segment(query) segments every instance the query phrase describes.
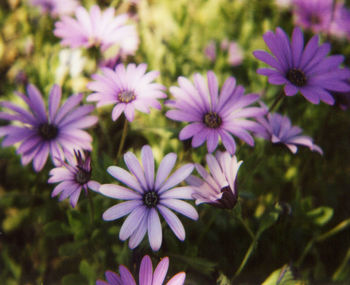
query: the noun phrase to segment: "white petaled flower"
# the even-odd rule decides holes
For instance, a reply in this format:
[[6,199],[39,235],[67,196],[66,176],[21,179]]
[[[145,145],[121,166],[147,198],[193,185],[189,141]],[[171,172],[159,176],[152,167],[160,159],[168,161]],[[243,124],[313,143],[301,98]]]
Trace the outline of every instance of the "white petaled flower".
[[103,194],[109,197],[127,201],[118,204],[105,211],[102,218],[107,221],[115,220],[128,215],[120,230],[119,237],[123,241],[129,238],[129,248],[134,249],[143,239],[144,235],[148,232],[148,238],[152,250],[157,251],[161,247],[162,239],[162,229],[158,212],[162,215],[178,239],[182,241],[185,239],[185,230],[180,220],[171,210],[178,212],[194,220],[198,220],[198,214],[193,206],[183,201],[183,199],[192,199],[192,188],[187,186],[181,187],[175,187],[190,175],[194,168],[193,164],[187,164],[181,167],[169,176],[175,164],[177,157],[175,153],[169,153],[161,161],[155,176],[155,166],[153,154],[150,146],[146,145],[142,147],[141,154],[142,166],[132,152],[127,152],[124,156],[124,160],[130,172],[116,166],[111,166],[107,169],[110,174],[129,188],[113,184],[105,184],[100,187],[99,191]]

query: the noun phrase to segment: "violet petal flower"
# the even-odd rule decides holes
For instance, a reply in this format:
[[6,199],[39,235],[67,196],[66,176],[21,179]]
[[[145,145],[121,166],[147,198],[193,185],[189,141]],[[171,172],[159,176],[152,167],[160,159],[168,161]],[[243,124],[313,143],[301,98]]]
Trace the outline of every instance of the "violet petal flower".
[[171,86],[170,91],[176,99],[168,101],[167,105],[174,109],[167,112],[166,116],[172,120],[189,122],[191,123],[182,129],[179,135],[180,140],[188,139],[192,137],[192,147],[198,147],[207,141],[207,148],[210,153],[215,150],[219,142],[219,136],[225,148],[232,154],[235,154],[236,144],[232,136],[236,136],[252,146],[254,145],[254,140],[248,131],[253,131],[260,127],[258,123],[247,119],[264,115],[267,110],[257,107],[247,107],[251,104],[258,100],[259,96],[255,94],[244,95],[244,89],[241,85],[236,86],[236,81],[234,77],[229,77],[225,82],[219,95],[219,90],[217,78],[213,72],[207,72],[208,86],[204,78],[199,74],[194,74],[194,81],[195,87],[186,77],[179,77],[178,80],[180,87]]
[[69,97],[61,107],[59,107],[61,99],[61,89],[58,85],[54,85],[50,91],[47,114],[44,101],[40,92],[34,85],[29,84],[27,87],[27,96],[19,92],[15,93],[29,106],[30,112],[10,102],[4,101],[0,104],[11,112],[0,112],[0,119],[11,121],[17,121],[21,123],[20,125],[11,125],[0,127],[0,137],[5,136],[1,146],[9,146],[20,142],[20,146],[17,149],[17,153],[22,155],[22,164],[25,165],[33,160],[33,168],[38,172],[45,166],[49,152],[55,165],[59,165],[60,161],[64,161],[65,156],[72,154],[74,149],[79,149],[92,150],[91,146],[92,138],[88,133],[82,130],[93,125],[97,122],[98,117],[89,115],[95,107],[91,105],[86,105],[78,106],[83,98],[82,94],[73,95]]
[[284,85],[284,91],[287,96],[293,96],[299,92],[309,101],[315,105],[322,101],[330,105],[334,104],[334,98],[328,91],[346,92],[350,90],[350,86],[346,81],[350,76],[350,71],[347,69],[342,69],[338,66],[343,62],[344,57],[340,55],[327,56],[330,50],[330,45],[326,43],[319,46],[319,37],[314,35],[304,48],[303,32],[298,28],[294,28],[291,42],[282,28],[277,28],[274,34],[271,30],[263,35],[264,39],[273,55],[272,57],[268,52],[258,50],[254,52],[254,56],[258,59],[271,66],[273,68],[259,68],[257,72],[268,77],[269,83],[276,85]]
[[336,37],[341,38],[346,38],[350,39],[350,10],[346,8],[343,2],[339,1],[337,1],[335,5],[333,17],[329,30],[329,34]]
[[304,28],[312,30],[313,33],[328,32],[332,18],[333,6],[333,0],[294,0],[293,3],[294,7],[293,12],[294,20],[295,24]]
[[128,215],[122,226],[119,234],[119,238],[124,241],[129,238],[129,247],[133,249],[138,246],[147,231],[150,245],[153,251],[157,251],[161,247],[162,239],[162,230],[158,212],[159,211],[174,233],[182,242],[185,238],[185,230],[180,220],[171,210],[178,212],[194,220],[198,220],[198,214],[193,206],[181,200],[184,199],[192,199],[192,189],[189,187],[175,187],[190,175],[194,168],[193,164],[186,164],[169,176],[175,164],[177,156],[173,153],[167,154],[160,163],[156,176],[155,173],[154,158],[151,148],[146,144],[141,151],[142,166],[133,153],[127,152],[124,156],[124,160],[130,172],[116,166],[109,166],[108,173],[128,187],[125,187],[113,184],[105,184],[100,187],[99,192],[109,197],[127,201],[118,204],[110,208],[104,212],[103,219],[107,221],[118,219],[124,216]]
[[30,3],[34,6],[42,7],[41,8],[42,12],[45,13],[50,13],[51,17],[56,17],[60,16],[69,15],[73,13],[79,5],[78,1],[76,0],[31,0]]
[[232,40],[229,44],[228,51],[228,63],[232,66],[238,66],[242,64],[244,57],[244,53],[242,49],[239,44],[233,41]]
[[104,11],[100,10],[99,6],[93,5],[88,12],[84,7],[80,6],[75,10],[76,19],[67,16],[63,16],[60,21],[55,23],[54,35],[62,39],[61,44],[72,48],[81,47],[89,48],[93,46],[100,46],[102,51],[107,50],[111,45],[117,44],[122,47],[129,46],[130,37],[134,43],[134,38],[137,37],[134,25],[127,25],[126,23],[129,18],[127,14],[124,14],[114,17],[115,12],[114,8],[109,8]]
[[85,151],[83,156],[80,151],[75,151],[75,160],[69,158],[69,163],[63,162],[62,160],[62,166],[52,169],[49,174],[52,176],[48,179],[48,183],[59,183],[54,189],[51,196],[54,197],[60,194],[59,200],[61,201],[69,197],[71,206],[75,207],[79,198],[82,189],[84,189],[87,195],[88,188],[94,191],[98,191],[100,185],[98,182],[91,180],[91,161],[90,152]]
[[203,203],[207,203],[218,208],[231,209],[236,205],[238,194],[236,184],[236,178],[238,170],[243,161],[238,162],[236,156],[232,156],[227,152],[222,152],[218,151],[215,156],[211,154],[206,154],[206,161],[211,173],[207,172],[204,167],[197,163],[196,165],[197,172],[201,175],[202,179],[192,175],[185,181],[190,185],[191,185],[194,191],[192,197],[196,199],[196,205]]
[[257,119],[260,124],[264,127],[264,132],[257,132],[256,135],[261,137],[274,143],[284,144],[294,155],[297,151],[297,146],[300,145],[308,147],[310,150],[318,152],[322,155],[323,153],[322,149],[318,145],[314,144],[312,138],[308,136],[302,135],[302,129],[296,126],[292,126],[290,119],[277,113],[269,114],[268,113],[267,118],[262,117]]
[[87,101],[97,101],[97,107],[112,104],[116,104],[112,112],[112,118],[114,121],[118,119],[123,111],[129,122],[133,121],[135,109],[142,112],[146,113],[150,112],[149,108],[152,107],[157,109],[161,109],[161,105],[157,99],[162,98],[166,98],[166,94],[162,93],[165,87],[160,84],[152,82],[160,73],[156,71],[145,73],[148,65],[144,64],[137,65],[133,64],[128,64],[126,69],[123,64],[118,64],[114,70],[109,68],[102,68],[102,74],[94,74],[92,77],[95,81],[88,83],[87,87],[94,92],[87,97]]
[[[166,276],[168,270],[169,264],[169,257],[163,257],[153,272],[152,263],[151,258],[146,254],[142,259],[140,267],[139,276],[139,285],[162,285]],[[119,268],[120,276],[112,271],[106,271],[105,275],[108,282],[98,280],[95,285],[137,285],[133,277],[127,268],[122,265]],[[184,272],[179,272],[168,281],[165,285],[183,285],[186,275]]]

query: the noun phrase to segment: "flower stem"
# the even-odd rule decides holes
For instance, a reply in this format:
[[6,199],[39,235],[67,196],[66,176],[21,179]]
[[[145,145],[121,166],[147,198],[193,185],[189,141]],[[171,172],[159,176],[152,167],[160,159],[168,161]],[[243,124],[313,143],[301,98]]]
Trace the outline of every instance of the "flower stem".
[[121,155],[125,142],[125,141],[127,134],[128,126],[128,122],[126,118],[124,118],[124,124],[122,134],[121,140],[119,146],[119,147],[116,158],[116,163]]
[[257,238],[254,238],[243,259],[239,267],[233,277],[233,280],[241,273],[245,266],[252,254],[256,246],[257,242]]
[[282,88],[280,92],[273,103],[270,107],[268,111],[270,113],[274,110],[278,103],[283,99],[284,99],[285,96],[284,91]]

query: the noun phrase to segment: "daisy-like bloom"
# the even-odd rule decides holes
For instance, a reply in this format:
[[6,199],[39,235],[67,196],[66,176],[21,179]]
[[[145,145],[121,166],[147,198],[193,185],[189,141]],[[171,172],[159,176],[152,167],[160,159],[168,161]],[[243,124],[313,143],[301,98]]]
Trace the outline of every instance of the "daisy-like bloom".
[[312,30],[312,32],[316,33],[323,32],[327,33],[332,19],[333,7],[333,0],[294,0],[293,3],[294,7],[293,11],[294,19],[295,24],[304,28]]
[[199,164],[196,164],[196,170],[201,175],[202,179],[192,175],[185,180],[193,187],[194,192],[192,196],[195,200],[196,205],[203,203],[209,204],[219,208],[228,209],[232,209],[236,204],[238,195],[237,191],[236,180],[237,173],[242,161],[238,162],[236,156],[232,156],[227,152],[222,152],[218,151],[215,156],[211,154],[206,154],[206,161],[211,173],[207,172],[204,167]]
[[335,102],[329,91],[345,92],[350,90],[350,85],[346,81],[350,76],[350,71],[347,69],[342,69],[338,66],[343,62],[344,57],[340,55],[327,56],[330,50],[330,45],[326,43],[319,46],[319,38],[317,35],[313,36],[304,48],[303,32],[298,28],[294,28],[291,41],[281,28],[277,28],[275,35],[271,30],[264,34],[264,39],[270,50],[274,56],[264,51],[259,50],[254,52],[254,56],[258,59],[271,66],[273,68],[259,68],[257,72],[268,77],[269,83],[277,85],[284,85],[284,91],[287,96],[293,96],[299,92],[309,101],[314,104],[318,104],[321,101],[331,105]]
[[343,2],[341,1],[337,1],[335,5],[333,17],[329,30],[329,33],[333,36],[340,38],[346,38],[350,39],[350,10],[346,8]]
[[294,155],[297,151],[297,145],[307,146],[310,150],[323,154],[323,152],[321,148],[315,144],[313,142],[312,138],[308,136],[302,135],[302,129],[296,126],[292,126],[290,119],[287,117],[277,113],[267,114],[267,118],[264,117],[258,118],[258,121],[264,128],[262,132],[260,131],[255,134],[259,136],[276,144],[284,144]]
[[82,130],[91,126],[97,122],[98,117],[89,115],[95,106],[88,105],[84,105],[77,107],[83,98],[82,94],[73,95],[69,97],[61,107],[59,107],[61,99],[61,87],[55,84],[50,91],[47,114],[44,101],[40,92],[34,85],[29,84],[27,87],[27,96],[19,92],[15,93],[29,106],[30,112],[10,102],[4,101],[0,104],[11,112],[0,112],[0,119],[11,121],[17,121],[21,124],[0,127],[0,137],[5,136],[1,146],[9,146],[21,142],[16,152],[22,155],[22,164],[26,165],[33,160],[33,168],[38,172],[43,168],[47,160],[49,152],[55,165],[59,165],[60,161],[64,161],[64,157],[73,153],[73,149],[79,149],[92,150],[91,144],[92,138],[88,133]]
[[114,70],[109,68],[101,68],[103,74],[95,74],[91,76],[95,81],[88,83],[87,87],[94,92],[87,97],[87,101],[97,101],[97,107],[113,104],[116,104],[112,112],[112,118],[114,121],[118,119],[123,111],[129,122],[133,121],[135,109],[142,112],[146,113],[150,112],[149,108],[151,107],[161,110],[161,105],[156,99],[166,98],[166,94],[162,91],[166,88],[160,84],[152,82],[160,73],[156,71],[145,73],[148,65],[144,64],[137,65],[133,64],[128,64],[126,69],[123,64],[118,64]]
[[214,62],[216,58],[216,45],[215,41],[211,40],[206,46],[204,50],[205,56],[212,62]]
[[232,41],[229,43],[228,50],[228,63],[232,66],[236,66],[241,65],[244,57],[244,54],[242,49],[238,44],[238,43]]
[[49,13],[52,17],[56,17],[65,15],[69,15],[73,13],[79,5],[78,1],[74,0],[31,0],[30,3],[35,6],[41,7],[41,10],[45,13]]
[[83,156],[80,151],[74,151],[75,160],[68,158],[69,163],[61,162],[62,166],[52,169],[49,174],[51,175],[48,181],[50,183],[59,183],[54,189],[51,196],[54,197],[60,194],[59,200],[61,201],[69,197],[70,197],[70,203],[72,207],[75,207],[79,198],[82,189],[84,189],[87,196],[88,187],[92,190],[97,191],[100,185],[99,183],[90,179],[92,170],[91,167],[91,161],[90,152],[85,151]]
[[168,106],[174,109],[167,112],[166,116],[174,120],[179,121],[190,122],[191,124],[182,129],[179,135],[180,140],[188,139],[192,137],[192,147],[198,147],[207,141],[207,148],[210,153],[216,149],[220,137],[223,144],[230,153],[234,155],[236,148],[236,144],[231,134],[236,136],[252,146],[254,145],[254,140],[248,131],[253,131],[261,126],[257,123],[246,118],[262,116],[267,111],[258,107],[246,107],[258,100],[259,96],[254,94],[244,95],[244,89],[241,85],[236,86],[236,81],[234,77],[229,77],[225,82],[219,95],[217,78],[213,72],[207,72],[208,84],[206,84],[205,79],[199,74],[194,74],[194,81],[195,87],[187,78],[181,77],[178,78],[179,87],[171,87],[170,90],[175,99],[167,102]]
[[157,251],[161,247],[162,239],[162,230],[158,212],[159,211],[174,233],[182,242],[185,238],[185,231],[181,222],[178,218],[170,209],[182,214],[194,220],[198,220],[198,214],[193,206],[180,199],[192,199],[192,189],[189,187],[175,187],[190,175],[194,168],[193,164],[187,164],[181,167],[167,179],[175,164],[177,157],[175,153],[169,153],[164,157],[159,166],[156,176],[154,174],[154,160],[151,148],[146,144],[141,151],[142,166],[133,153],[127,152],[124,156],[124,160],[131,174],[120,167],[112,166],[108,168],[108,172],[115,178],[127,186],[128,188],[122,186],[111,184],[107,184],[101,185],[99,191],[106,196],[117,199],[127,200],[126,202],[120,203],[106,210],[103,215],[103,219],[107,221],[118,219],[130,213],[124,222],[119,233],[119,238],[124,241],[129,238],[129,246],[132,250],[141,242],[147,231],[148,237],[152,250]]
[[61,44],[72,48],[81,47],[89,48],[93,46],[100,47],[102,51],[104,51],[114,44],[124,45],[122,43],[130,37],[134,38],[136,31],[134,26],[126,24],[128,18],[128,14],[123,14],[116,17],[114,16],[115,12],[114,8],[109,8],[102,12],[98,6],[96,5],[91,7],[89,13],[85,8],[81,6],[76,9],[75,12],[76,19],[64,15],[61,20],[55,23],[55,28],[54,33],[57,37],[62,38]]
[[[139,274],[139,285],[162,285],[165,279],[168,270],[169,264],[169,257],[163,257],[153,272],[152,263],[151,258],[147,255],[145,255],[141,262]],[[119,268],[120,275],[117,274],[111,271],[106,271],[105,275],[107,280],[107,282],[99,280],[96,283],[96,285],[137,285],[131,273],[125,266],[121,265]],[[183,285],[185,280],[186,274],[183,272],[179,272],[170,279],[165,285]]]

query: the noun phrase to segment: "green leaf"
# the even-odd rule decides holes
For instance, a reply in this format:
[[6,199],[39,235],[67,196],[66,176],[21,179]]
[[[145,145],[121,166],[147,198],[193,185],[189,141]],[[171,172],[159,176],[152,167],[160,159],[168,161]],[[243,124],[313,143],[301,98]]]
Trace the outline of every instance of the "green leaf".
[[80,263],[79,270],[82,275],[86,277],[90,284],[94,284],[95,280],[96,280],[96,276],[94,268],[85,260],[82,260]]
[[87,283],[86,279],[80,275],[78,274],[71,274],[64,276],[62,279],[62,285],[86,285]]
[[329,222],[332,217],[334,212],[332,208],[324,206],[317,208],[307,212],[307,216],[313,220],[314,224],[318,225],[319,226],[323,226],[327,223]]
[[283,267],[274,271],[262,284],[263,285],[286,285],[303,284],[298,281],[294,280],[293,274],[289,266],[290,265],[284,265]]
[[228,277],[226,276],[222,273],[220,273],[220,275],[218,279],[217,280],[217,285],[231,285],[231,283]]
[[54,221],[49,223],[44,226],[44,231],[47,236],[52,237],[58,237],[65,236],[71,234],[71,232],[66,228],[68,227],[62,227],[62,224],[58,221]]

